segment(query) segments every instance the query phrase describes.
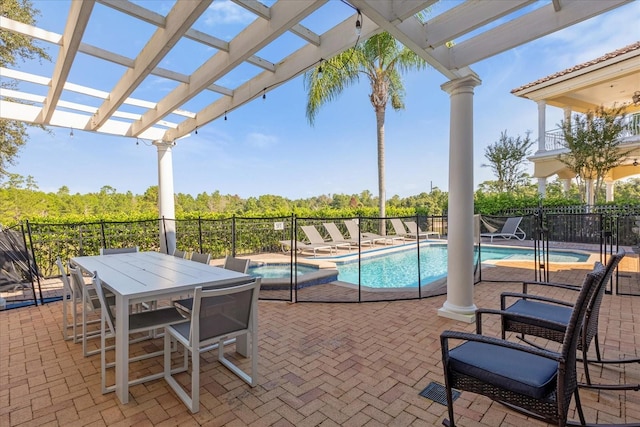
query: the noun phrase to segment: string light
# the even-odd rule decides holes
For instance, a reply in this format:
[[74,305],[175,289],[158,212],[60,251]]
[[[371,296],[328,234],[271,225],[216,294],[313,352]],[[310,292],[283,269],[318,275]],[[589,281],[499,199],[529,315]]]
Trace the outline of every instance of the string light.
[[227,111],[225,111],[224,116],[224,120],[227,121]]
[[74,136],[73,127],[72,129],[71,127],[70,134],[69,133],[71,139],[72,138],[73,140]]
[[355,26],[356,35],[359,37],[361,35],[362,23],[361,21],[362,17],[361,13],[358,9],[357,12],[357,18]]
[[196,126],[195,131],[196,136],[198,133],[198,126]]
[[264,88],[263,91],[262,99],[265,100],[266,98],[266,88]]

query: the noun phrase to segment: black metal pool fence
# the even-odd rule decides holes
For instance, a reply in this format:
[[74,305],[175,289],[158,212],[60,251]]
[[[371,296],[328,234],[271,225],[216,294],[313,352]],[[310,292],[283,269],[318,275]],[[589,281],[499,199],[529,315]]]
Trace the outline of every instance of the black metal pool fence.
[[[98,255],[101,247],[118,247],[137,246],[143,251],[159,251],[161,239],[167,242],[167,236],[161,232],[174,225],[177,250],[211,253],[213,260],[230,256],[254,256],[272,253],[287,254],[290,273],[279,286],[263,286],[260,299],[305,302],[360,302],[423,298],[446,293],[445,277],[440,283],[410,287],[378,290],[362,286],[359,273],[357,283],[332,282],[328,283],[317,282],[315,286],[308,286],[309,281],[296,274],[298,265],[313,256],[313,252],[304,252],[301,242],[309,242],[301,227],[312,225],[326,241],[331,239],[323,223],[334,223],[345,238],[359,238],[349,235],[345,221],[355,221],[362,235],[378,234],[391,237],[396,234],[389,218],[366,217],[348,218],[305,218],[292,215],[281,217],[256,218],[235,216],[223,219],[192,219],[178,220],[164,218],[140,221],[103,221],[87,223],[37,223],[27,221],[17,226],[0,230],[0,265],[2,269],[0,280],[0,295],[8,308],[60,299],[60,292],[48,290],[47,283],[60,276],[55,264],[57,257],[66,260],[75,256]],[[533,278],[549,280],[549,272],[545,268],[549,247],[549,241],[598,245],[602,260],[622,246],[637,246],[640,241],[640,212],[622,214],[608,212],[588,213],[548,213],[538,208],[534,213],[523,215],[520,225],[536,253],[531,265]],[[400,217],[400,220],[417,222],[419,230],[437,233],[443,244],[448,236],[448,225],[446,216],[425,216]],[[483,216],[478,222],[480,232],[499,230],[508,216]],[[404,245],[415,253],[417,266],[415,283],[421,283],[420,248],[416,239],[404,241]],[[482,246],[477,240],[474,270],[475,284],[483,279],[479,254]],[[362,253],[372,248],[363,244],[352,247],[348,252],[357,258],[359,272]],[[375,248],[386,246],[378,243]]]

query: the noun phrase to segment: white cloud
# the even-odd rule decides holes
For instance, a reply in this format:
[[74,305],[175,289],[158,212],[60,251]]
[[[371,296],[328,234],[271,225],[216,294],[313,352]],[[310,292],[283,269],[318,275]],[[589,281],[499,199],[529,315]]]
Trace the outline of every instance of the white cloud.
[[253,21],[256,17],[256,16],[228,0],[222,0],[218,1],[214,1],[207,11],[205,22],[207,26],[212,26],[218,24],[247,24]]
[[252,132],[247,135],[246,140],[249,145],[261,149],[269,148],[276,145],[278,141],[277,137],[272,135],[268,135],[256,132]]

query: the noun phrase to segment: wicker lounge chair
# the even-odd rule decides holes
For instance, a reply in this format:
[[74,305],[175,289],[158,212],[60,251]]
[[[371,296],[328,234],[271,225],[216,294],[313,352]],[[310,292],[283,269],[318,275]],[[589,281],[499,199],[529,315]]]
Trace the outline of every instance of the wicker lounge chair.
[[[597,261],[595,269],[586,275],[566,328],[561,349],[558,353],[497,338],[476,334],[454,331],[444,331],[441,335],[441,346],[449,419],[444,421],[445,425],[454,426],[453,388],[483,395],[529,415],[560,426],[566,425],[570,403],[573,395],[580,421],[583,426],[585,422],[578,391],[576,368],[576,354],[582,326],[588,307],[588,303],[605,273],[604,266]],[[450,342],[456,340],[465,341],[456,347],[450,349]]]

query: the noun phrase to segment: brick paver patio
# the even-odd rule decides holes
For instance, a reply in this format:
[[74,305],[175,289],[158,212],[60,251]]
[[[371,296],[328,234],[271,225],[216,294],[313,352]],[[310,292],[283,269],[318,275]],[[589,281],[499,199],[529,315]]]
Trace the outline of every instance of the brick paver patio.
[[[406,426],[439,425],[446,416],[446,406],[418,395],[431,381],[443,383],[439,335],[445,329],[474,331],[476,326],[438,317],[436,313],[447,297],[439,296],[420,300],[354,304],[259,302],[259,385],[252,389],[217,363],[215,352],[204,354],[201,376],[201,411],[192,415],[162,379],[131,387],[130,403],[122,406],[113,393],[102,396],[100,389],[100,355],[83,358],[80,345],[61,339],[61,302],[0,312],[0,426],[198,426]],[[640,345],[640,297],[606,295],[601,312],[601,332],[605,357],[638,357]],[[582,389],[580,393],[587,421],[594,423],[640,423],[640,391],[595,391]],[[464,391],[454,404],[457,420],[460,426],[516,426],[545,425],[510,410],[481,396]],[[475,300],[478,307],[499,307],[499,292],[519,289],[518,280],[533,278],[531,270],[509,267],[499,267],[483,270],[483,282],[475,286]],[[592,381],[640,383],[640,364],[591,366]],[[621,270],[625,285],[639,290],[636,259],[624,259]],[[553,280],[579,283],[586,270],[568,269],[553,273]],[[132,372],[159,371],[162,362],[153,360],[132,365]],[[483,323],[487,334],[498,335],[499,324],[493,319]],[[554,291],[552,296],[572,298],[570,294]],[[492,280],[511,280],[507,283],[496,283]],[[570,417],[576,417],[572,406]],[[156,344],[147,342],[142,347]]]

